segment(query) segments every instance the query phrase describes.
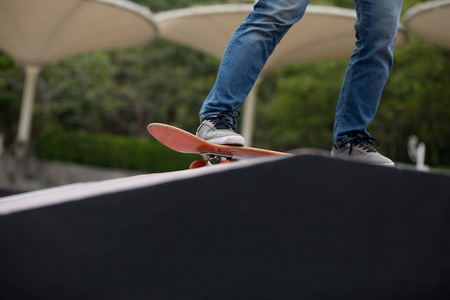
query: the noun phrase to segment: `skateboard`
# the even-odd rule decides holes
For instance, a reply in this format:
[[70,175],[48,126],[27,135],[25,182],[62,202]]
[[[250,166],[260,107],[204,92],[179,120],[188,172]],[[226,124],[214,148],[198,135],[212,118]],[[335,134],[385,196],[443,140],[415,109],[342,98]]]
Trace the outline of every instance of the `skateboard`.
[[234,159],[238,160],[261,157],[274,156],[291,156],[292,154],[268,150],[242,146],[220,145],[214,144],[200,138],[195,135],[176,127],[170,125],[159,123],[152,123],[147,126],[147,129],[152,136],[167,147],[175,151],[182,153],[198,154],[202,156],[205,161],[194,161],[189,168],[192,169],[204,166],[208,164],[212,165],[216,164],[229,163]]

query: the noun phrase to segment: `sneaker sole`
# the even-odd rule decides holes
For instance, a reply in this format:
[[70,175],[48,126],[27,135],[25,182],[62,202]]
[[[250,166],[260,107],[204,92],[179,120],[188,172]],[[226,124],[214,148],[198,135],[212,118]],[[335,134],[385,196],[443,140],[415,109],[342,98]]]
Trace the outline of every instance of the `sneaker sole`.
[[243,146],[244,146],[244,140],[243,138],[235,137],[222,137],[220,138],[219,138],[208,140],[207,141],[214,144],[223,145]]
[[395,163],[388,162],[382,163],[371,162],[367,160],[360,160],[348,158],[340,156],[336,156],[332,154],[331,155],[330,157],[337,159],[353,162],[362,163],[379,166],[391,167],[395,167]]

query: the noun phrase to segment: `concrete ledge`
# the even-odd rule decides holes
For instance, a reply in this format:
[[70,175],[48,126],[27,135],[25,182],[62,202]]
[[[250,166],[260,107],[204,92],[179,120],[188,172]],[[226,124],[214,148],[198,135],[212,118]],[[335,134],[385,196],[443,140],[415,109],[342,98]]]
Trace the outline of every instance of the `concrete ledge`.
[[40,160],[33,158],[17,159],[13,156],[4,154],[0,158],[0,187],[6,190],[25,191],[37,190],[79,182],[96,181],[131,176],[143,173],[141,172],[134,172],[125,170],[111,169],[75,164],[57,162]]

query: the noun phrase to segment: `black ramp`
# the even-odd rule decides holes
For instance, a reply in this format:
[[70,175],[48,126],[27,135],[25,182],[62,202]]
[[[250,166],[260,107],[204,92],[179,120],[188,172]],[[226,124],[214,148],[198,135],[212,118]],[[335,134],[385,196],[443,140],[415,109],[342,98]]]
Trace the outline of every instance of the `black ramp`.
[[11,195],[17,194],[21,193],[19,191],[15,191],[7,189],[4,189],[0,188],[0,197],[10,196]]
[[186,179],[13,214],[0,217],[0,299],[450,299],[450,177],[354,163],[313,156],[297,156],[230,168],[202,177]]

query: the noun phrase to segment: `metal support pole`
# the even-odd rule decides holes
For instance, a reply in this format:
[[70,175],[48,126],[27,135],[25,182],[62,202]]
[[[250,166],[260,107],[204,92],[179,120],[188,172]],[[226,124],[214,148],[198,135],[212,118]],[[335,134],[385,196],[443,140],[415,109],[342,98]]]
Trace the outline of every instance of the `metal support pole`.
[[256,109],[257,99],[257,94],[259,86],[261,80],[258,78],[254,85],[245,102],[244,106],[243,125],[242,134],[245,139],[245,146],[251,146],[253,143],[254,128],[255,120]]
[[17,158],[23,158],[26,156],[29,144],[32,121],[37,78],[41,68],[36,65],[26,65],[25,68],[26,77],[24,90],[21,107],[17,138],[16,142],[15,153]]

